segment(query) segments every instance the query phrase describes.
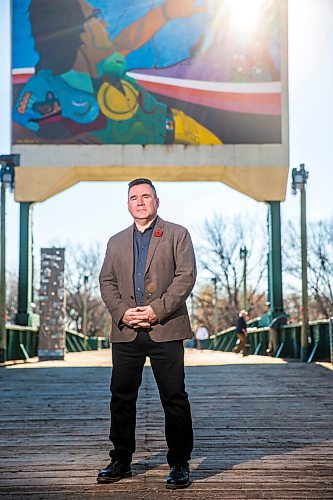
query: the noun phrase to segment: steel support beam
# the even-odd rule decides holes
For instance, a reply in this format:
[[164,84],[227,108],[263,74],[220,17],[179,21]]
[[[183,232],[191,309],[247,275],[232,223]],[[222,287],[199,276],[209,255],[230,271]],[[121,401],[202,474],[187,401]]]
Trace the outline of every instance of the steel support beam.
[[28,202],[20,203],[20,233],[19,256],[19,271],[18,294],[18,311],[16,317],[16,324],[24,326],[38,326],[38,316],[34,314],[32,309],[33,297],[33,265],[32,242],[32,203]]
[[270,311],[273,317],[283,312],[282,272],[281,240],[281,227],[280,202],[276,201],[268,202],[268,225],[269,245],[268,266],[269,288],[269,293]]
[[0,225],[1,231],[0,256],[0,363],[4,363],[6,360],[7,338],[6,333],[6,224],[6,189],[5,185],[1,180],[1,221]]

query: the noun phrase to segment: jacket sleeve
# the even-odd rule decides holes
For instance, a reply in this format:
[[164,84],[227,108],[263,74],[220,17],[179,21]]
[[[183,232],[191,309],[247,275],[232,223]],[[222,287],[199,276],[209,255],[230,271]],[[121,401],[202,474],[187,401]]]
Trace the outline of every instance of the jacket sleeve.
[[189,232],[185,229],[178,237],[174,244],[174,250],[175,268],[174,277],[167,289],[160,298],[153,300],[150,304],[158,319],[159,323],[164,321],[179,308],[184,305],[186,300],[194,286],[196,278],[196,265],[194,251]]
[[128,308],[128,305],[123,302],[119,290],[116,274],[114,271],[113,264],[111,246],[111,239],[108,243],[104,260],[99,277],[101,296],[114,322],[119,325],[120,322],[124,314]]

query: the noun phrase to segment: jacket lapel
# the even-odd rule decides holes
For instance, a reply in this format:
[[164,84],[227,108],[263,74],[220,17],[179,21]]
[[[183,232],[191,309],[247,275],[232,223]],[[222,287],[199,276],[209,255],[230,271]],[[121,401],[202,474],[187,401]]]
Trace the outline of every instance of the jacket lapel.
[[[149,247],[148,252],[146,264],[145,273],[146,273],[149,268],[152,259],[159,243],[163,237],[164,225],[164,221],[158,217],[154,228]],[[154,235],[157,231],[161,231],[163,235],[159,236]]]
[[134,263],[133,250],[133,224],[124,232],[123,240],[123,244],[121,252],[122,252],[122,262],[126,263],[126,272],[129,272],[130,276],[129,283],[133,282]]

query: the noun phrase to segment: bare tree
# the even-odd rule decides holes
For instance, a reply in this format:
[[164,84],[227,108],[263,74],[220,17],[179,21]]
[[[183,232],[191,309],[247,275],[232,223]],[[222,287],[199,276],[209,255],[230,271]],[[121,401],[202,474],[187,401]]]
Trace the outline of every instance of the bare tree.
[[[202,233],[202,244],[198,250],[199,264],[208,280],[213,278],[216,282],[218,290],[219,329],[234,324],[237,314],[242,307],[243,291],[243,263],[240,259],[240,247],[246,244],[247,252],[247,299],[248,307],[253,313],[263,307],[265,291],[264,280],[267,267],[267,256],[266,239],[264,231],[255,221],[243,220],[239,217],[231,221],[216,214],[211,221],[206,221]],[[201,316],[207,316],[206,323],[212,325],[212,285],[206,282],[196,295],[197,309]]]
[[99,246],[95,244],[86,249],[81,246],[66,248],[66,257],[65,270],[67,326],[81,332],[91,335],[103,334],[106,330],[108,322],[108,316],[99,294],[99,287],[98,278],[102,260],[102,254]]
[[311,236],[308,247],[309,255],[308,268],[309,266],[309,281],[313,297],[318,306],[318,315],[327,318],[333,314],[333,225],[333,219],[325,221],[321,221],[315,224],[311,224],[310,229]]
[[[308,268],[309,306],[310,319],[314,320],[322,318],[327,318],[333,314],[333,219],[323,221],[308,223]],[[289,291],[294,294],[301,289],[301,242],[298,228],[291,222],[289,221],[286,227],[284,243],[284,269],[294,280],[289,280]]]
[[[214,328],[214,320],[213,297],[213,292],[212,287],[207,284],[203,284],[197,291],[198,292],[192,294],[193,307],[192,308],[193,312],[191,318],[192,328],[196,329],[201,324],[205,325],[209,332],[213,334]],[[220,330],[223,328],[220,322],[217,329]],[[221,317],[219,314],[219,318]]]

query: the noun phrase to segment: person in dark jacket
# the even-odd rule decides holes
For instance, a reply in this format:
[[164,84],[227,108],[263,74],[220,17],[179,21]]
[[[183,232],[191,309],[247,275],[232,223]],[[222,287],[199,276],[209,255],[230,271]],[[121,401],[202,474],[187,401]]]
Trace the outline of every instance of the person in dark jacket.
[[241,310],[239,314],[239,315],[236,327],[236,332],[238,340],[237,344],[233,350],[236,353],[242,353],[244,357],[245,356],[247,355],[246,348],[247,327],[247,323],[246,323],[249,318],[248,313],[246,310]]

